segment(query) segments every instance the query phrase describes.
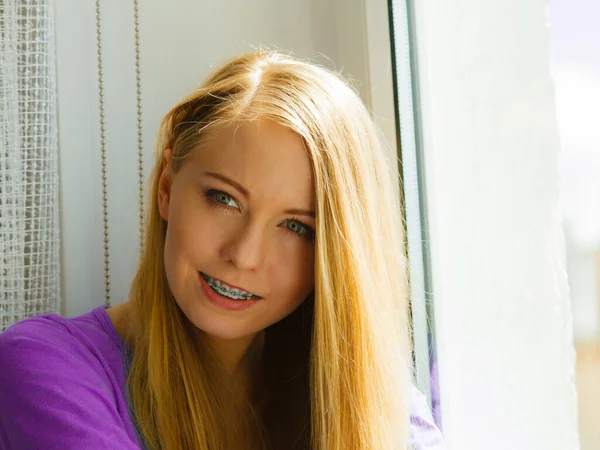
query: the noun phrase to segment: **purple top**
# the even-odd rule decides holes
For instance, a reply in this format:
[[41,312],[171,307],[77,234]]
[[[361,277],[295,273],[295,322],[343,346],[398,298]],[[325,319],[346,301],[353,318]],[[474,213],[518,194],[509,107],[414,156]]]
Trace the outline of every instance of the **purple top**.
[[[104,307],[98,307],[86,314],[69,319],[56,315],[42,315],[19,322],[0,334],[0,449],[27,449],[65,450],[85,448],[89,450],[109,448],[119,450],[142,448],[130,414],[125,383],[129,354],[127,348],[115,329]],[[428,409],[424,396],[415,389],[413,393],[410,431],[414,450],[445,450],[445,445]]]

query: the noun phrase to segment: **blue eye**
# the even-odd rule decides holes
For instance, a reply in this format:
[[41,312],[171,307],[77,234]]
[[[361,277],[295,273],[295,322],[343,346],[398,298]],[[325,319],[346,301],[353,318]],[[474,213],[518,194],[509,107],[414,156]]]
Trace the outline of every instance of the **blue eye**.
[[206,190],[206,196],[212,201],[215,206],[219,206],[233,208],[239,208],[233,197],[225,192],[217,190]]
[[285,221],[285,227],[290,231],[299,236],[304,237],[311,239],[313,238],[314,232],[311,228],[307,226],[295,219]]

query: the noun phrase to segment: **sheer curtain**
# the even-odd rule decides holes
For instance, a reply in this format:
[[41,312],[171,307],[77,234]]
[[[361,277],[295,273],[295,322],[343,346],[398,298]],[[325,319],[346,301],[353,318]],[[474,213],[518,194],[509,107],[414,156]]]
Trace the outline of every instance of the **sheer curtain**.
[[55,54],[53,11],[53,0],[0,0],[0,331],[21,319],[44,313],[59,312],[60,302],[58,164],[57,135]]

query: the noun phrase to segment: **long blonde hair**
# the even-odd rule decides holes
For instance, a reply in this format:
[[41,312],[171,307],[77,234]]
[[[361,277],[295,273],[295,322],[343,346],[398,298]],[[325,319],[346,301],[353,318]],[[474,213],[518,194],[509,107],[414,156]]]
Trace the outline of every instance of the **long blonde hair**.
[[[141,264],[131,289],[132,325],[127,341],[133,353],[127,384],[136,423],[149,449],[233,449],[396,450],[406,447],[408,420],[407,392],[410,379],[409,336],[407,321],[406,267],[396,159],[386,157],[369,114],[357,95],[332,72],[276,52],[256,51],[228,62],[210,75],[203,85],[171,110],[161,123],[147,222],[147,234]],[[264,117],[292,130],[303,138],[314,172],[316,192],[315,285],[313,293],[296,312],[265,330],[265,340],[252,394],[245,398],[242,392],[232,389],[200,330],[196,329],[179,309],[169,289],[165,275],[163,253],[167,224],[159,215],[157,203],[158,182],[162,169],[164,149],[173,148],[174,170],[220,126]],[[241,422],[230,423],[232,401]],[[232,438],[232,428],[239,430],[237,438]]]

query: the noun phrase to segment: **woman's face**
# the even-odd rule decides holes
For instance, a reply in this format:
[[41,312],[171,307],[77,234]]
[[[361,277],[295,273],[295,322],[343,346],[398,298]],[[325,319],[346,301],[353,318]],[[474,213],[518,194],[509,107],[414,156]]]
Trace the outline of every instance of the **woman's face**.
[[[159,208],[162,218],[168,222],[165,246],[164,262],[169,286],[180,308],[193,324],[215,338],[236,339],[252,336],[293,312],[314,289],[314,261],[315,197],[311,165],[301,138],[292,131],[267,120],[259,120],[221,131],[205,146],[190,154],[174,175],[172,170],[170,149],[165,152],[164,167],[159,184]],[[239,300],[251,296],[250,300]]]

